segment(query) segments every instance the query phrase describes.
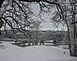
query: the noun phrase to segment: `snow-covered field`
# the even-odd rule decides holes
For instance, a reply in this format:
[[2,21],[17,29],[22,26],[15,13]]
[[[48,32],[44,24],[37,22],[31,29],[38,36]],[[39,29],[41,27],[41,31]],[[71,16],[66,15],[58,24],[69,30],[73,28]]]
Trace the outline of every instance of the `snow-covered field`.
[[1,49],[0,47],[0,61],[77,61],[77,57],[70,57],[69,55],[69,51],[65,49],[63,49],[56,47],[50,46],[46,46],[40,45],[42,46],[38,45],[40,46],[34,46],[24,47],[24,48],[13,45],[9,42],[3,42],[3,44],[5,47],[5,49]]

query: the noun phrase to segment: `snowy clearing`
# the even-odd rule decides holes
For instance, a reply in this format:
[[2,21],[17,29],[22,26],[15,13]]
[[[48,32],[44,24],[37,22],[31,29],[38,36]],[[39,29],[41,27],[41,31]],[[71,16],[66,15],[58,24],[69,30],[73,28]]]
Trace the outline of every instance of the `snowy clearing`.
[[69,56],[69,52],[67,49],[63,49],[56,47],[50,46],[46,46],[40,45],[42,46],[38,45],[40,46],[34,46],[24,47],[24,48],[13,45],[9,42],[3,42],[3,44],[5,47],[5,49],[1,49],[0,47],[0,61],[77,61],[77,57],[71,57]]

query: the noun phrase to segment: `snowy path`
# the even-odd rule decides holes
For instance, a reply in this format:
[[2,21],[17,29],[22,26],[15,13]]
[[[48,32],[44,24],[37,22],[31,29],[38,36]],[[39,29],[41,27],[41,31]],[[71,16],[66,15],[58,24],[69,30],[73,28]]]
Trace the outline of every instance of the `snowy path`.
[[[63,49],[51,46],[33,46],[22,48],[11,44],[7,42],[4,42],[4,44],[6,48],[7,49],[0,49],[0,61],[77,61],[77,58],[75,57],[70,57],[68,51],[68,50]],[[65,55],[64,53],[65,51]]]

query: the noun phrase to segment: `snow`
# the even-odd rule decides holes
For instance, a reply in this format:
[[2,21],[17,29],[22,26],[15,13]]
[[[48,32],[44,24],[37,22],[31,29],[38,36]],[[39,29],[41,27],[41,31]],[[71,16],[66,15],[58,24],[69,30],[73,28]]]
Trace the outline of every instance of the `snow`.
[[[77,61],[77,57],[70,57],[69,55],[69,51],[66,49],[62,49],[57,47],[51,46],[46,46],[40,45],[42,46],[38,45],[40,46],[34,46],[24,47],[24,48],[13,45],[9,42],[3,42],[3,44],[5,47],[5,49],[0,49],[0,61]],[[65,55],[64,53],[65,51]]]

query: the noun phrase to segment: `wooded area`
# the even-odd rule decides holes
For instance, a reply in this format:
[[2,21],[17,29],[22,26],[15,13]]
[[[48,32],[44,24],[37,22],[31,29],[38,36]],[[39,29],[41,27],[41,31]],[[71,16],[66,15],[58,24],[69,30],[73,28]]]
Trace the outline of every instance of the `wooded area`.
[[[77,25],[76,27],[77,19],[76,21],[77,17],[77,0],[17,0],[19,1],[11,0],[0,0],[0,29],[3,25],[6,31],[6,24],[12,29],[18,30],[19,31],[25,34],[24,35],[27,35],[25,33],[26,31],[26,29],[33,30],[39,30],[39,26],[44,19],[43,19],[40,17],[44,15],[41,14],[46,13],[50,13],[52,12],[51,8],[56,8],[56,12],[53,14],[51,14],[55,16],[52,18],[54,21],[54,22],[59,24],[61,23],[66,24],[68,33],[68,37],[69,45],[70,55],[73,56],[77,56]],[[35,15],[30,8],[31,8],[31,4],[34,2],[36,2],[36,4],[38,4],[40,9],[39,14],[37,16],[37,22],[35,18],[34,20],[33,18]],[[30,34],[28,31],[27,33],[28,37]],[[39,17],[40,21],[38,19]],[[11,8],[8,8],[9,7]]]

